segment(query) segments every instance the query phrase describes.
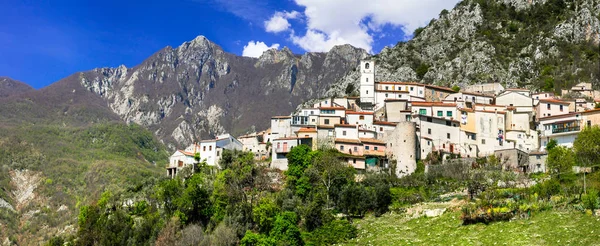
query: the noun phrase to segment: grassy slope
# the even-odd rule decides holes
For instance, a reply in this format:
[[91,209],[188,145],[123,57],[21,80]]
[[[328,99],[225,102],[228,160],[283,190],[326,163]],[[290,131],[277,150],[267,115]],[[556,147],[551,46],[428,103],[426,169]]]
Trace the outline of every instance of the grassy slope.
[[[103,191],[110,190],[114,193],[121,192],[135,199],[135,193],[141,191],[163,176],[164,166],[167,161],[168,154],[163,146],[147,131],[138,126],[128,126],[122,123],[110,122],[83,126],[34,125],[24,126],[0,126],[0,196],[15,205],[15,199],[9,195],[15,187],[10,185],[10,170],[28,170],[41,174],[41,181],[35,192],[36,198],[15,214],[0,208],[0,237],[3,241],[5,236],[24,244],[34,244],[48,239],[56,233],[62,231],[67,225],[76,223],[79,204],[84,204],[97,199]],[[40,211],[30,218],[23,215],[32,211]],[[63,204],[67,210],[58,211]]]
[[358,237],[343,245],[471,245],[597,245],[600,241],[600,218],[594,217],[576,212],[546,211],[534,215],[529,219],[520,219],[507,222],[499,222],[488,225],[480,224],[463,226],[460,217],[460,212],[448,212],[439,217],[431,218],[422,217],[415,219],[408,219],[403,215],[393,215],[387,214],[379,218],[369,217],[356,222],[360,229]]

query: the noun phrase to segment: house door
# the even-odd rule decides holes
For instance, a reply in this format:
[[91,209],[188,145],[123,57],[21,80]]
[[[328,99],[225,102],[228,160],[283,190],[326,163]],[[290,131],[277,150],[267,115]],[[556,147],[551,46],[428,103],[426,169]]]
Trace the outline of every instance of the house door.
[[283,149],[286,153],[287,152],[288,144],[289,143],[285,142],[283,144]]
[[450,144],[450,153],[454,153],[454,145],[452,144]]

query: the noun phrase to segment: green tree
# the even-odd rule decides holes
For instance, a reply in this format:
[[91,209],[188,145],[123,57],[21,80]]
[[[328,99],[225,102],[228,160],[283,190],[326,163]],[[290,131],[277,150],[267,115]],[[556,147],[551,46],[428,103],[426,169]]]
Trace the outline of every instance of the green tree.
[[458,85],[454,85],[452,88],[453,91],[455,92],[459,92],[460,91],[460,87]]
[[[590,127],[585,127],[578,135],[574,143],[574,149],[576,156],[580,163],[584,165],[584,167],[596,166],[596,165],[600,164],[600,126],[592,126]],[[586,193],[586,171],[584,171],[584,193]]]
[[293,176],[296,180],[300,178],[311,163],[312,156],[311,152],[311,148],[307,145],[302,144],[293,148],[287,155],[288,163],[288,170],[284,173],[288,176]]
[[563,146],[557,146],[548,151],[548,156],[546,162],[548,168],[552,177],[557,179],[562,182],[567,181],[573,173],[572,168],[575,164],[575,159],[574,152],[570,149]]
[[297,246],[304,245],[301,235],[300,231],[297,226],[298,220],[296,213],[292,212],[285,212],[277,216],[272,229],[269,236],[278,240],[278,245],[284,245]]
[[550,139],[547,144],[546,146],[546,150],[549,151],[553,149],[554,147],[558,146],[558,142],[554,139]]
[[271,197],[263,197],[258,203],[258,205],[253,208],[253,221],[257,226],[259,231],[263,233],[267,233],[271,230],[277,214],[281,211],[275,202]]

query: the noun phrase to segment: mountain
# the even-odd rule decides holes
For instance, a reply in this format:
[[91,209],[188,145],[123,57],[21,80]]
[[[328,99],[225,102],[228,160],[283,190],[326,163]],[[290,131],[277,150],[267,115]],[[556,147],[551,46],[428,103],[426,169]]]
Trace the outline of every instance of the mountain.
[[307,53],[303,55],[295,55],[288,48],[267,50],[258,58],[241,57],[222,51],[224,50],[201,35],[193,40],[185,43],[176,48],[167,47],[157,52],[137,66],[129,68],[122,65],[116,68],[100,68],[76,74],[59,82],[73,84],[78,83],[86,89],[102,97],[108,104],[109,108],[127,122],[133,122],[148,128],[172,148],[185,146],[199,139],[206,138],[225,132],[229,132],[236,135],[251,131],[268,128],[271,115],[288,114],[299,104],[308,99],[323,96],[332,84],[358,65],[359,60],[368,56],[366,51],[347,45],[336,46],[326,53]]
[[10,78],[6,77],[0,77],[0,98],[7,97],[12,95],[16,95],[22,93],[35,90],[32,87],[22,82],[14,80]]
[[[596,0],[466,0],[457,4],[454,9],[443,11],[425,27],[416,30],[413,39],[384,49],[381,53],[372,57],[377,63],[377,80],[408,81],[416,81],[448,86],[456,85],[461,86],[478,83],[499,82],[508,87],[525,87],[538,90],[560,92],[561,88],[569,87],[579,82],[591,82],[598,87],[600,80],[600,1]],[[355,71],[348,74],[327,93],[340,94],[351,84],[358,89],[359,73]]]

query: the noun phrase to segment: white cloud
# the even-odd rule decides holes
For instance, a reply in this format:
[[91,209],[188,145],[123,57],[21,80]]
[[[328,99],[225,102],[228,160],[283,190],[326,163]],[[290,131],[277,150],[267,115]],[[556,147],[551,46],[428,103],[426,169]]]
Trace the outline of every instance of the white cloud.
[[[327,51],[335,45],[348,43],[372,52],[373,34],[380,31],[383,26],[388,24],[402,29],[405,33],[410,34],[417,28],[426,25],[431,19],[436,17],[444,9],[452,9],[459,0],[326,0],[294,0],[299,5],[305,7],[304,15],[307,21],[306,32],[303,36],[297,36],[292,32],[291,39],[295,44],[308,51]],[[288,30],[288,26],[282,30]]]
[[264,42],[256,41],[256,42],[252,40],[253,41],[249,41],[247,45],[245,45],[242,53],[242,56],[253,57],[257,58],[258,57],[265,51],[273,48],[278,49],[280,45],[276,43],[270,46],[267,46]]
[[299,17],[300,13],[296,11],[287,12],[283,11],[285,12],[277,12],[268,20],[264,22],[265,26],[265,30],[268,32],[277,33],[288,30],[291,26],[287,19],[294,19]]

